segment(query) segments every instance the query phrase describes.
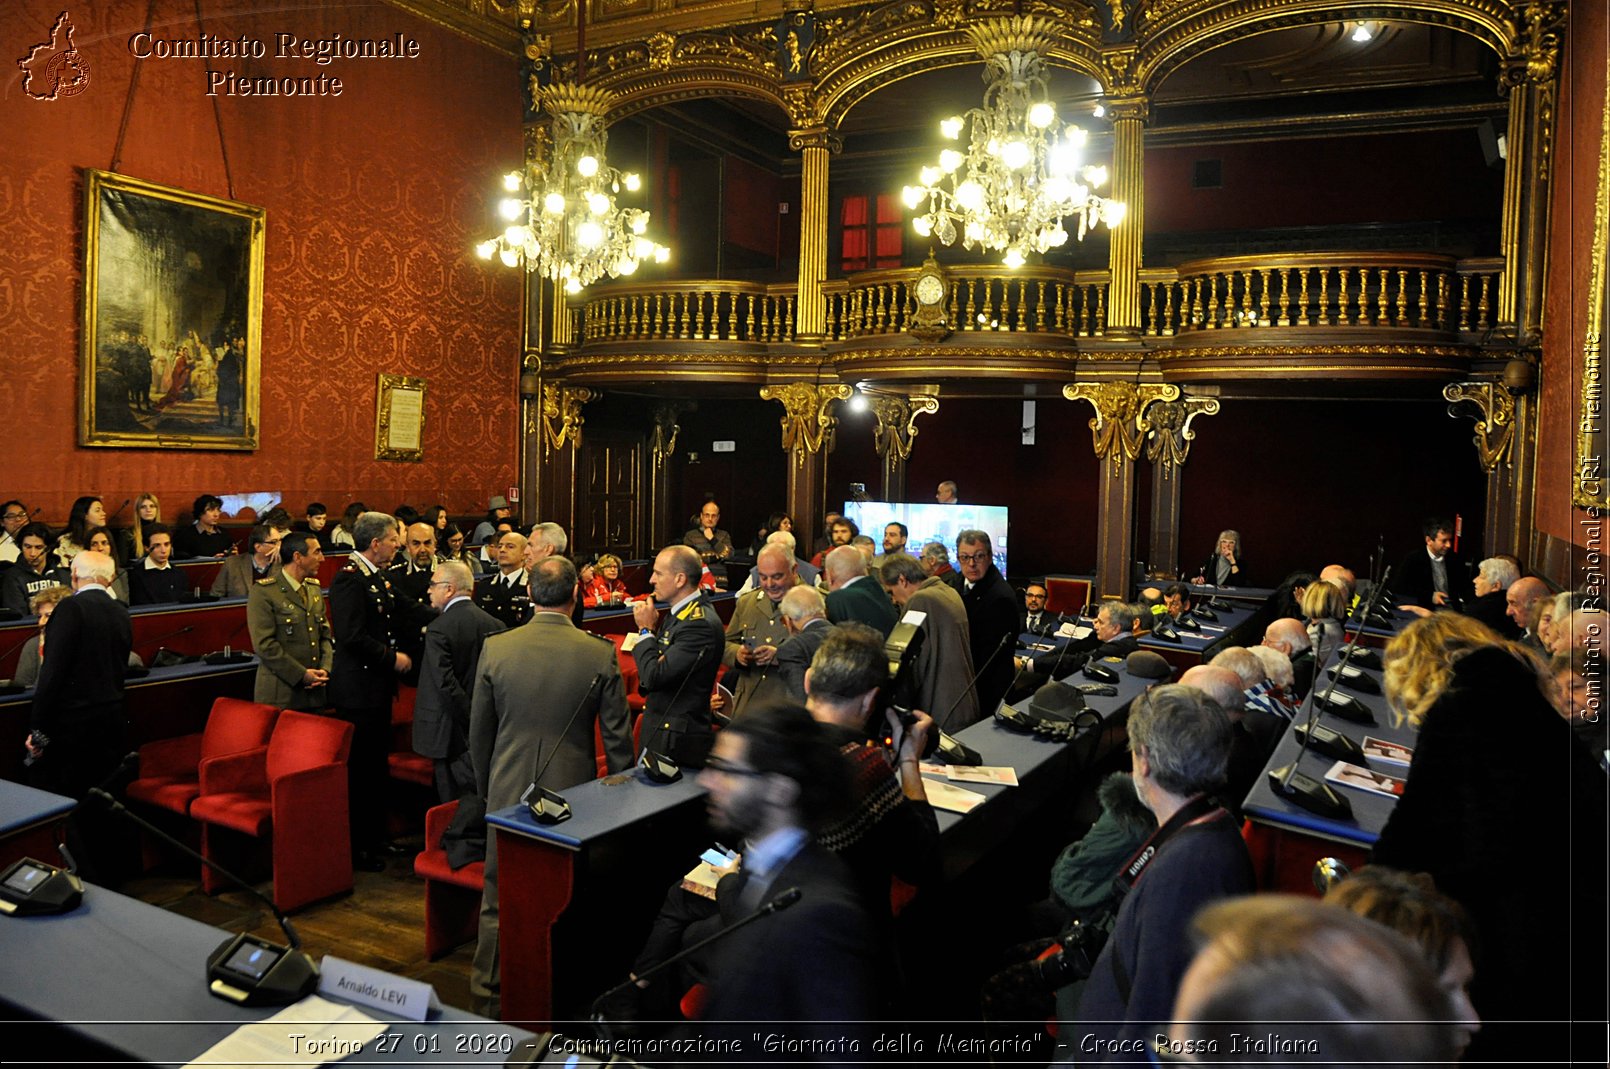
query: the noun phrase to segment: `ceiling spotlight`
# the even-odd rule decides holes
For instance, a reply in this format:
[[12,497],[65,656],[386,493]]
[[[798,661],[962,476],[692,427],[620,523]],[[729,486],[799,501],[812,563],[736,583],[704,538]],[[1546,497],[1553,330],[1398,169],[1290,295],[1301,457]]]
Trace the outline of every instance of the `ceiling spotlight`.
[[1365,43],[1371,40],[1376,35],[1367,23],[1361,22],[1356,24],[1355,28],[1351,35],[1351,40],[1357,43]]

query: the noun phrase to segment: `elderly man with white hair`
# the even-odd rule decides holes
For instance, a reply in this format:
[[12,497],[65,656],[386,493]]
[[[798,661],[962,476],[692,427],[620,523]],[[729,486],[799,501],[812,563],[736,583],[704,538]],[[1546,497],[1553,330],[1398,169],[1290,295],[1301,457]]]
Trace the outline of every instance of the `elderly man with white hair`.
[[821,593],[812,587],[800,583],[785,593],[780,604],[784,623],[790,636],[778,649],[773,677],[780,688],[785,690],[789,700],[802,704],[806,703],[805,676],[815,654],[834,626],[827,618],[826,602]]
[[[802,584],[814,587],[820,585],[821,570],[806,561],[798,558],[796,540],[791,532],[782,529],[771,533],[766,540],[766,545],[782,545],[794,560],[796,574]],[[741,595],[756,588],[758,580],[758,565],[751,568],[745,582],[738,592]]]
[[1301,621],[1288,617],[1273,620],[1266,628],[1262,644],[1286,655],[1290,662],[1293,674],[1293,697],[1301,701],[1312,684],[1316,668],[1311,639]]
[[1262,696],[1252,698],[1253,703],[1273,714],[1286,719],[1294,719],[1299,702],[1295,695],[1293,666],[1289,657],[1278,650],[1265,645],[1247,648],[1259,661],[1266,673],[1266,680],[1253,688]]
[[1519,568],[1512,558],[1496,556],[1483,559],[1473,580],[1474,599],[1466,602],[1463,612],[1488,626],[1505,639],[1519,639],[1521,630],[1507,612],[1507,591],[1519,578]]

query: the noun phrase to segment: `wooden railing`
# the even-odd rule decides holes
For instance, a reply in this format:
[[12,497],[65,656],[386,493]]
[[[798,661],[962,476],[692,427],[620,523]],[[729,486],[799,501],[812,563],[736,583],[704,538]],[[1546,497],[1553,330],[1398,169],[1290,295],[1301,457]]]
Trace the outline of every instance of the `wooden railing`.
[[[997,264],[947,267],[949,285],[943,301],[946,324],[955,332],[1041,333],[1073,337],[1099,337],[1105,332],[1107,280],[1106,271],[1070,272],[1053,269],[1024,269],[1005,273]],[[907,332],[916,307],[911,268],[861,273],[825,284],[828,338],[837,341]]]
[[581,337],[584,344],[657,340],[684,340],[772,344],[793,340],[797,291],[795,286],[703,280],[679,280],[651,286],[610,286],[585,302],[581,311]]
[[1173,271],[1146,270],[1141,273],[1144,334],[1156,337],[1229,329],[1342,328],[1351,330],[1410,329],[1457,333],[1483,333],[1495,326],[1495,308],[1502,261],[1495,259],[1460,260],[1432,254],[1311,253],[1277,257],[1246,256],[1193,261]]
[[[1243,256],[1198,260],[1172,268],[1148,268],[1140,271],[1142,335],[1155,338],[1183,338],[1209,331],[1416,330],[1468,336],[1484,334],[1495,326],[1497,294],[1504,263],[1497,259],[1457,259],[1430,253],[1316,253],[1273,256]],[[797,292],[793,285],[703,280],[675,280],[653,285],[600,286],[578,310],[582,346],[672,340],[762,346],[794,342]],[[943,300],[946,325],[955,333],[1039,334],[1071,339],[1103,338],[1108,326],[1108,272],[1026,268],[1013,272],[993,264],[947,266],[948,288]],[[824,284],[827,341],[837,343],[907,334],[916,310],[913,268],[863,272]]]

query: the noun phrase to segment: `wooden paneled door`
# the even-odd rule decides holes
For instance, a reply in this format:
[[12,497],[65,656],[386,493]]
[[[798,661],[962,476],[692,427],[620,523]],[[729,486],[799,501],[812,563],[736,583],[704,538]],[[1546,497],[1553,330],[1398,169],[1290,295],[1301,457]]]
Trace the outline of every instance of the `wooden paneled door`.
[[644,454],[645,444],[641,437],[588,431],[583,441],[579,458],[576,545],[572,548],[584,558],[607,552],[628,559],[637,556],[641,542]]

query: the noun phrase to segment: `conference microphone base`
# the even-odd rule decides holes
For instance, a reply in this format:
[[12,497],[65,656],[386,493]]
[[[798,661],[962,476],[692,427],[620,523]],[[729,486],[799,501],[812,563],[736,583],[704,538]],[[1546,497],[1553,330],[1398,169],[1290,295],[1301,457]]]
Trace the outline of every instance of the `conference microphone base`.
[[208,990],[214,996],[243,1006],[276,1006],[294,1004],[315,989],[319,979],[318,967],[307,954],[283,944],[276,944],[242,932],[226,940],[209,956],[207,964]]
[[1354,816],[1350,802],[1332,789],[1327,784],[1299,772],[1295,773],[1288,767],[1268,772],[1272,788],[1276,795],[1299,807],[1328,818],[1350,820]]

